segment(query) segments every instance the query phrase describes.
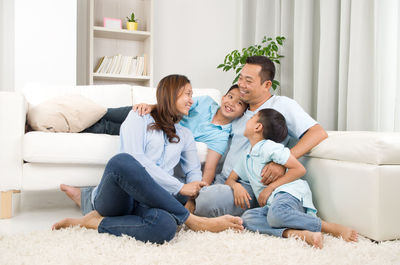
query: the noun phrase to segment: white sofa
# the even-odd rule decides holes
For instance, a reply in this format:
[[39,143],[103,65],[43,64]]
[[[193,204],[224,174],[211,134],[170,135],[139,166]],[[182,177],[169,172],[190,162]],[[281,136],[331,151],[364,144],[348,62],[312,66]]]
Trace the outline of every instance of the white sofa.
[[[39,190],[58,189],[60,183],[81,186],[96,185],[102,176],[102,172],[108,159],[118,152],[118,136],[81,133],[56,133],[34,132],[25,133],[26,114],[28,109],[28,104],[35,105],[47,99],[63,94],[76,93],[81,94],[106,107],[114,107],[131,105],[140,102],[155,103],[155,88],[124,85],[88,86],[62,87],[31,85],[25,88],[23,93],[0,92],[0,173],[1,211],[0,217],[9,218],[12,214],[12,193],[27,190]],[[358,230],[361,234],[378,241],[400,238],[400,195],[398,191],[400,184],[400,133],[350,132],[329,132],[329,137],[302,159],[307,169],[306,177],[309,181],[320,217],[326,220],[350,226]],[[194,96],[209,95],[219,102],[221,95],[217,89],[194,89]],[[205,161],[206,145],[197,143],[200,160]]]

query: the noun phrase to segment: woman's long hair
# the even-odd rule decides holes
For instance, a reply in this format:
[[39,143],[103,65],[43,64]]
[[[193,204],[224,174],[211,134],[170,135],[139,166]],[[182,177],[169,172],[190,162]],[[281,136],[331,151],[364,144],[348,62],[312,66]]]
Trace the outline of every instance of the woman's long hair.
[[182,116],[179,112],[176,107],[176,102],[181,93],[182,88],[191,81],[185,76],[181,75],[174,75],[169,75],[165,77],[158,83],[156,95],[157,100],[157,104],[155,108],[151,111],[151,116],[154,118],[155,122],[149,125],[149,129],[161,130],[167,135],[169,142],[174,143],[178,143],[180,140],[179,136],[176,133],[175,124],[181,120]]

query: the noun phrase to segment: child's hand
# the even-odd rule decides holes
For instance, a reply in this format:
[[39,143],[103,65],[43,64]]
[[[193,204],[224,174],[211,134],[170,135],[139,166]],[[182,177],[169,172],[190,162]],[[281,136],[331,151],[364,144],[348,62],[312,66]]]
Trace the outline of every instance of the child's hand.
[[234,187],[233,185],[234,197],[234,202],[236,206],[240,206],[242,209],[248,208],[250,208],[250,204],[249,200],[251,200],[251,197],[244,187],[239,183],[235,183]]
[[260,207],[262,207],[266,205],[268,199],[272,193],[274,191],[271,188],[267,187],[265,188],[264,188],[262,192],[259,194],[258,201]]
[[195,201],[194,199],[190,199],[186,202],[185,207],[185,208],[189,210],[189,212],[193,214],[195,210]]
[[139,115],[142,116],[150,113],[154,107],[154,105],[152,105],[144,103],[139,103],[141,104],[137,104],[133,105],[132,109],[137,112],[138,112]]

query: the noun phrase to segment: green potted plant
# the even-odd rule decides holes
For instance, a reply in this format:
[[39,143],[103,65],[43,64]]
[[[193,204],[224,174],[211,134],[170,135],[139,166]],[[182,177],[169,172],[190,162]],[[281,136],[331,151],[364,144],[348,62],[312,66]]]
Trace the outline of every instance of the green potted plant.
[[126,25],[128,30],[137,30],[138,26],[137,20],[138,21],[135,17],[134,12],[132,12],[130,17],[125,17],[127,18],[127,22]]
[[[217,66],[217,68],[222,68],[223,71],[235,70],[236,74],[235,78],[232,83],[233,84],[237,82],[239,77],[240,72],[244,65],[246,61],[247,57],[251,56],[260,55],[266,56],[275,63],[280,64],[280,58],[285,57],[277,52],[279,52],[279,46],[282,46],[285,39],[286,38],[282,36],[278,36],[274,39],[269,37],[264,36],[261,44],[257,44],[246,48],[243,48],[241,52],[237,50],[235,50],[227,54],[225,58],[223,63]],[[275,91],[280,84],[278,80],[273,80],[272,87]]]

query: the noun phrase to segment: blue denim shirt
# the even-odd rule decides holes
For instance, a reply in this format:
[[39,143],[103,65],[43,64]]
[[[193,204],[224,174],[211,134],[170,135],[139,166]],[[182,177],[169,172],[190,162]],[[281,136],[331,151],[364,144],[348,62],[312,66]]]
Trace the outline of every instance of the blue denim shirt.
[[[186,183],[201,180],[202,174],[200,164],[194,139],[190,131],[186,128],[179,124],[175,124],[176,133],[180,138],[179,143],[170,143],[164,132],[157,130],[152,130],[148,128],[150,124],[154,123],[154,120],[150,114],[141,116],[136,112],[131,110],[126,119],[121,125],[120,134],[120,152],[132,155],[146,170],[155,181],[172,195],[177,195],[184,184],[173,176],[175,166],[180,162],[183,171],[186,177]],[[97,192],[97,187],[92,191],[91,198],[92,204]]]
[[128,116],[121,126],[120,133],[120,152],[129,154],[138,160],[155,181],[170,193],[176,195],[181,189],[184,184],[173,176],[175,166],[180,162],[183,171],[186,177],[186,182],[200,181],[202,177],[201,169],[196,147],[192,134],[188,129],[179,124],[175,124],[176,133],[180,138],[179,143],[170,143],[164,132],[157,130],[153,130],[148,128],[150,124],[154,123],[154,120],[150,114],[140,116],[137,112],[131,111]]

